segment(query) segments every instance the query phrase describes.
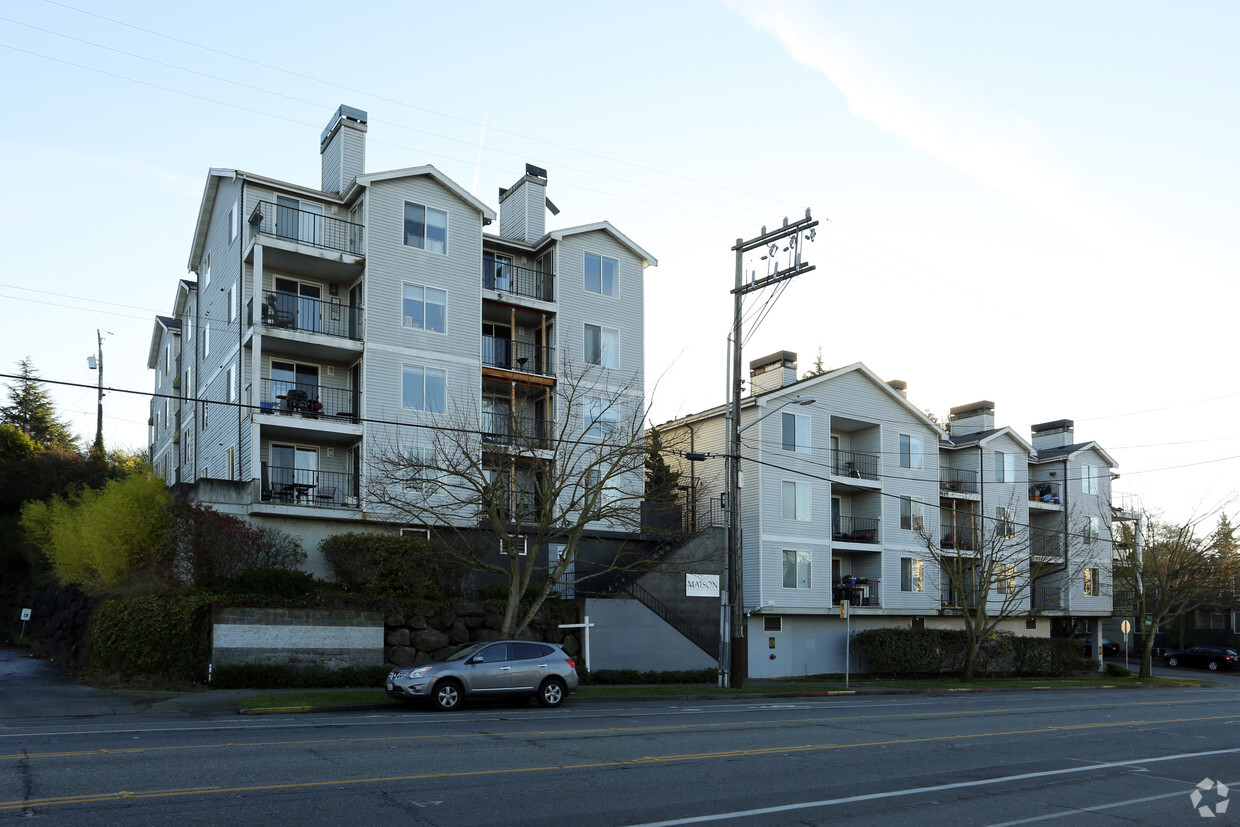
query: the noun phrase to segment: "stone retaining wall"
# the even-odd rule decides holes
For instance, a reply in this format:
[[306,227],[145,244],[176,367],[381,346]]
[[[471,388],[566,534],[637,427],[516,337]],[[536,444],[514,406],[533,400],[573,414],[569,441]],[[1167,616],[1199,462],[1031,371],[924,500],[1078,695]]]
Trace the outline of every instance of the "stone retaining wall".
[[73,665],[80,665],[82,641],[91,612],[101,599],[88,596],[75,585],[62,586],[54,584],[39,588],[26,584],[0,584],[0,625],[15,635],[22,633],[21,610],[28,608],[32,610],[30,620],[25,623],[25,636],[47,647],[54,657]]

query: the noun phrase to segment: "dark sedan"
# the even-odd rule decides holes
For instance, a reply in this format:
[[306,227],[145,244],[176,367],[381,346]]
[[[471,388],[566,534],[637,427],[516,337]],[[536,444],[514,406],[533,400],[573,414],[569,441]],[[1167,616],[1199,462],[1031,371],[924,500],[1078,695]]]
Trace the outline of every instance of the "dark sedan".
[[1188,666],[1208,669],[1212,671],[1235,668],[1240,662],[1240,656],[1234,649],[1212,646],[1193,646],[1181,651],[1170,651],[1165,653],[1163,657],[1166,664],[1171,667]]
[[[1120,648],[1119,644],[1106,638],[1102,638],[1100,646],[1103,656],[1111,656],[1118,655]],[[1081,642],[1086,657],[1092,657],[1093,652],[1092,645],[1092,636],[1086,635],[1084,636],[1078,636],[1077,640]]]

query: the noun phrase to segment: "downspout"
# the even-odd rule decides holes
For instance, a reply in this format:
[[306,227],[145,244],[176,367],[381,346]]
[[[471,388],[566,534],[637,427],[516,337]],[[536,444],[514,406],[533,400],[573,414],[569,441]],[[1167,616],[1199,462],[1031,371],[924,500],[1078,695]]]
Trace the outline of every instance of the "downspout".
[[[243,437],[243,411],[245,407],[242,397],[242,390],[244,373],[243,364],[243,352],[244,326],[242,322],[242,301],[244,282],[244,263],[246,240],[246,227],[250,225],[243,218],[244,213],[246,184],[244,178],[241,183],[241,190],[235,219],[238,223],[238,257],[239,267],[235,300],[237,304],[236,320],[238,336],[237,369],[237,445],[234,457],[235,468],[230,468],[230,472],[238,482],[241,476]],[[231,305],[226,311],[226,315],[232,311]]]

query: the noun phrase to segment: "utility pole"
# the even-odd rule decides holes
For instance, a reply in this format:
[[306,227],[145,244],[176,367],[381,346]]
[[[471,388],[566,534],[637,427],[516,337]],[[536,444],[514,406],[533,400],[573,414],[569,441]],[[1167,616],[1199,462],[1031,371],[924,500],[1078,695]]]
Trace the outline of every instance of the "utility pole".
[[103,374],[102,335],[101,330],[97,328],[97,357],[88,357],[88,366],[92,369],[96,369],[98,373],[97,412],[97,427],[96,436],[91,450],[92,454],[102,457],[104,452],[104,447],[102,430],[103,426]]
[[[781,228],[768,232],[764,226],[760,235],[750,240],[738,239],[732,249],[736,254],[733,328],[730,340],[729,399],[725,416],[727,435],[726,463],[727,467],[725,499],[728,511],[727,550],[721,587],[723,604],[721,616],[720,684],[743,689],[747,675],[748,652],[746,647],[740,507],[740,410],[742,387],[742,308],[745,295],[813,270],[815,266],[802,262],[801,251],[804,240],[814,240],[817,223],[807,208],[805,218],[790,224],[786,217]],[[744,255],[761,248],[767,248],[768,275],[745,284],[744,279]],[[788,265],[782,269],[776,259],[782,253],[788,253]],[[781,251],[780,241],[788,241]]]

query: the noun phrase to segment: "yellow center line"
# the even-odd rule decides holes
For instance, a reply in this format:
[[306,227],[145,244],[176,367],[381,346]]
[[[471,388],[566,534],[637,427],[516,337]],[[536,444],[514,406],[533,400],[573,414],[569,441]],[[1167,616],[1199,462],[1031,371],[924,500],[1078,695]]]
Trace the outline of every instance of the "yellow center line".
[[883,740],[848,744],[808,744],[658,756],[649,756],[613,761],[543,766],[428,773],[400,776],[390,776],[230,787],[205,787],[199,788],[79,794],[47,798],[0,802],[0,811],[69,804],[101,803],[125,800],[166,798],[224,793],[240,793],[424,780],[439,778],[458,778],[623,767],[727,758],[757,757],[781,754],[894,746],[922,743],[945,742],[1044,734],[1054,732],[1235,719],[1235,714],[1186,718],[1113,722],[1098,722],[1076,725],[1059,725],[1035,729]]
[[[961,710],[915,713],[906,712],[876,715],[830,716],[756,721],[750,720],[638,726],[564,729],[555,730],[541,729],[509,732],[488,732],[445,734],[395,735],[366,737],[237,742],[140,747],[107,748],[87,750],[0,754],[0,760],[25,760],[39,758],[86,757],[110,755],[125,755],[154,752],[310,745],[337,743],[403,742],[429,740],[459,740],[486,737],[519,738],[537,736],[582,736],[606,734],[650,733],[717,729],[731,727],[817,724],[902,719],[930,719],[948,717],[974,717],[1015,712],[1054,712],[1094,708],[1093,704],[972,710]],[[1146,706],[1165,706],[1183,704],[1183,701],[1152,701],[1124,705],[1125,710]]]

